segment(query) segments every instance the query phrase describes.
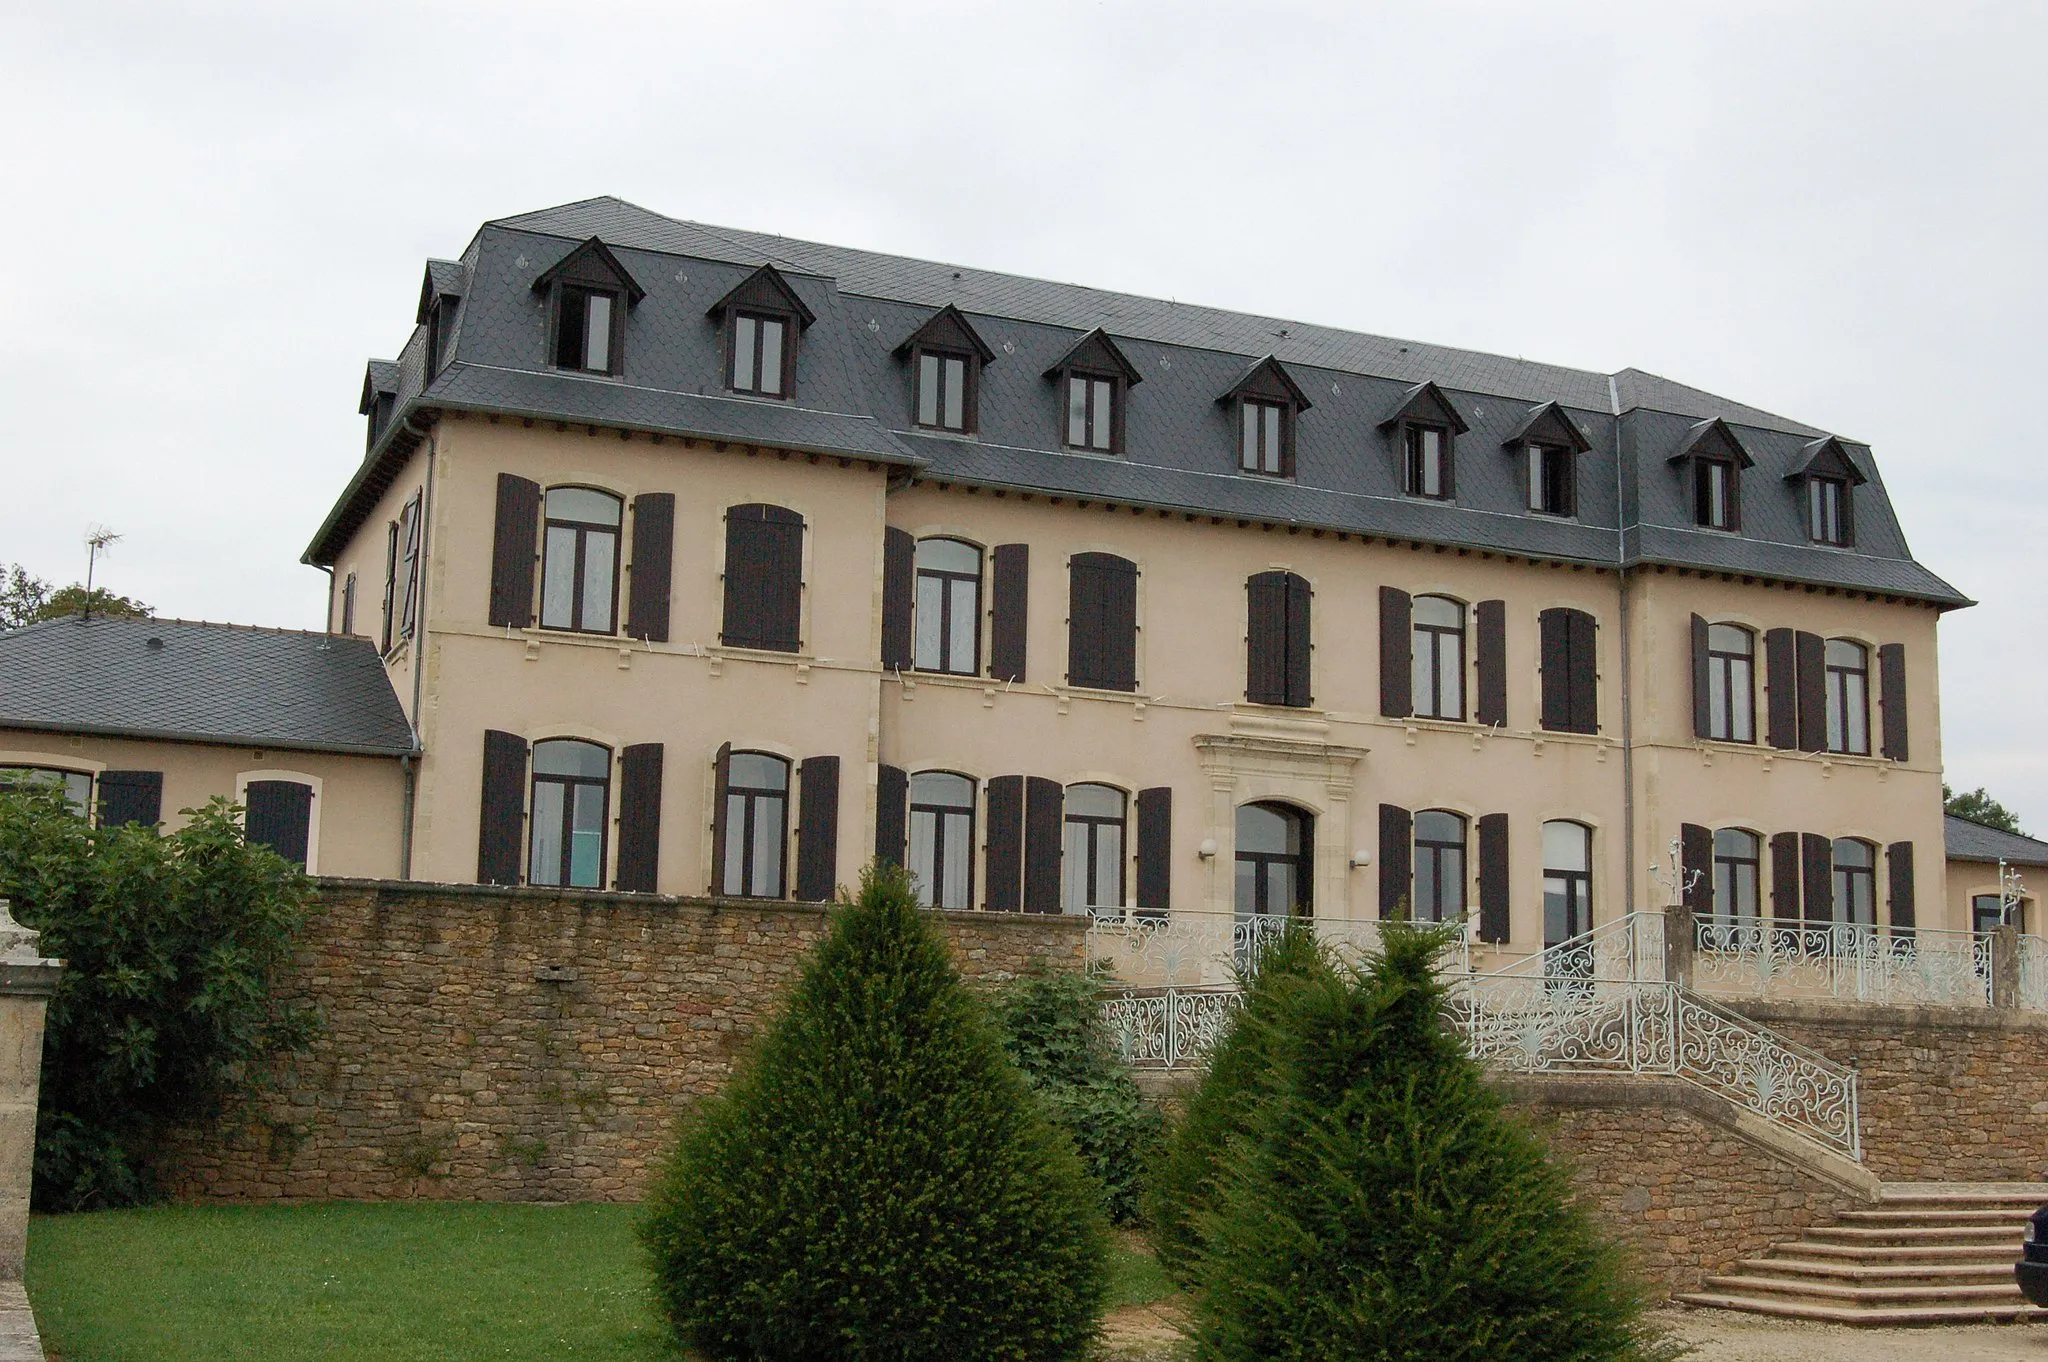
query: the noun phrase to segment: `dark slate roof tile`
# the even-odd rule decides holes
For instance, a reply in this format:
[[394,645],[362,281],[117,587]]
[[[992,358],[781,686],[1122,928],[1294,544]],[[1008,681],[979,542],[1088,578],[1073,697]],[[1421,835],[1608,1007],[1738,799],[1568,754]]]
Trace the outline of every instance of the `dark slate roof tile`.
[[1986,862],[1995,862],[2002,859],[2017,865],[2048,867],[2048,842],[1986,826],[1969,819],[1950,814],[1945,816],[1946,855],[1950,859]]

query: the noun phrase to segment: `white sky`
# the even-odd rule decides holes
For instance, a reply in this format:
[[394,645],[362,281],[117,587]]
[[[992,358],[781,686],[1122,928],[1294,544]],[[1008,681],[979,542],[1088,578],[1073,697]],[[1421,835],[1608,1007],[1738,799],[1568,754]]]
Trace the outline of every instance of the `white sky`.
[[2040,630],[2048,472],[2037,450],[2048,172],[2048,4],[2014,3],[1526,3],[745,5],[731,3],[67,4],[0,6],[0,557],[62,582],[81,576],[89,524],[125,533],[101,581],[178,616],[319,627],[325,578],[296,560],[362,452],[356,404],[364,359],[395,354],[409,330],[425,256],[455,256],[483,220],[607,192],[676,216],[1595,368],[1639,366],[1872,444],[1917,557],[1984,604],[1942,624],[1946,760],[1953,784],[1985,785],[2048,833],[2048,695]]

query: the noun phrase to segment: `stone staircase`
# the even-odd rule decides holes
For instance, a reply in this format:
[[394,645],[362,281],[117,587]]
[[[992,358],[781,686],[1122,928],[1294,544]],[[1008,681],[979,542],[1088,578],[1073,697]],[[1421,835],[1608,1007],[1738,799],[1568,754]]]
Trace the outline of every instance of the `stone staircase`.
[[2032,1306],[2019,1291],[2014,1276],[2025,1218],[2048,1201],[2048,1184],[1892,1184],[1885,1184],[1875,1206],[1844,1212],[1834,1224],[1812,1228],[1798,1241],[1778,1244],[1762,1257],[1741,1261],[1733,1273],[1707,1278],[1699,1291],[1676,1297],[1681,1303],[1789,1318],[1861,1325],[1926,1325],[2048,1319],[2048,1311]]

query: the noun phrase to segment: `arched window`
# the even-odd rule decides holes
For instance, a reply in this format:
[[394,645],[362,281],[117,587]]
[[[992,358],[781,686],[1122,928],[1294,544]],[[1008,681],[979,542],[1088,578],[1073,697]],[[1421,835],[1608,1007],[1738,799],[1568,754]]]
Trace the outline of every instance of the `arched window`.
[[1827,747],[1830,752],[1869,755],[1868,697],[1869,687],[1868,652],[1862,645],[1847,639],[1828,639],[1825,646],[1825,680]]
[[1463,605],[1448,597],[1425,595],[1412,599],[1412,661],[1414,713],[1418,716],[1461,721],[1465,718],[1464,682],[1465,668],[1465,614]]
[[1707,628],[1708,734],[1712,739],[1747,743],[1755,740],[1755,639],[1750,630],[1739,625],[1716,623]]
[[1415,921],[1450,922],[1462,917],[1466,906],[1466,819],[1456,813],[1440,810],[1417,811],[1413,820],[1414,863],[1413,870],[1412,915]]
[[541,624],[543,628],[606,634],[614,632],[618,583],[619,538],[623,507],[620,497],[585,487],[558,487],[547,490],[542,579]]
[[1543,823],[1545,948],[1549,948],[1583,934],[1592,928],[1591,875],[1591,829],[1575,821],[1557,820]]
[[734,751],[727,755],[723,819],[724,838],[719,892],[733,897],[784,898],[787,864],[790,763],[783,758],[768,753]]
[[1313,816],[1285,804],[1255,803],[1239,807],[1236,820],[1235,905],[1238,916],[1308,915],[1312,912]]
[[1755,925],[1760,913],[1761,839],[1755,834],[1739,828],[1726,828],[1714,832],[1712,905],[1716,926]]
[[536,885],[596,888],[602,886],[606,856],[606,833],[611,754],[605,747],[579,740],[561,739],[536,742],[532,750],[531,832],[528,881]]
[[1102,784],[1078,784],[1066,787],[1064,801],[1063,908],[1070,913],[1121,907],[1125,901],[1125,854],[1127,797],[1124,791]]
[[921,902],[928,907],[963,910],[972,906],[976,783],[968,777],[944,772],[923,772],[912,777],[909,783],[908,869],[914,879]]
[[1833,919],[1838,925],[1875,926],[1875,846],[1856,838],[1839,838],[1832,843]]
[[930,538],[919,541],[915,554],[915,667],[920,670],[974,676],[979,672],[980,599],[983,551],[974,545],[950,538]]
[[75,812],[84,816],[90,808],[93,780],[91,773],[48,767],[9,766],[0,768],[0,790],[43,788],[62,794]]

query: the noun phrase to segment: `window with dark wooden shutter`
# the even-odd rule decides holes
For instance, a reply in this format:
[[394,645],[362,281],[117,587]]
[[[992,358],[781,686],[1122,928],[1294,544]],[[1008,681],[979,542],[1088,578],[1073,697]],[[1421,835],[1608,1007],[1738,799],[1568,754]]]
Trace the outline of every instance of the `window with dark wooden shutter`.
[[1286,583],[1286,622],[1287,648],[1285,705],[1307,707],[1313,705],[1312,680],[1313,644],[1311,634],[1312,591],[1306,578],[1290,574]]
[[1916,925],[1914,844],[1909,841],[1891,843],[1886,850],[1889,886],[1889,920],[1891,934],[1895,937],[1914,935]]
[[153,829],[160,821],[164,775],[161,771],[129,770],[108,770],[100,773],[98,780],[98,821],[102,828],[134,824]]
[[990,675],[993,680],[1022,683],[1026,677],[1029,559],[1029,547],[1025,544],[996,545],[992,551],[992,584],[990,650]]
[[889,526],[885,531],[883,577],[882,664],[886,669],[907,670],[914,665],[913,607],[916,545],[914,536],[906,531]]
[[1680,828],[1681,874],[1684,907],[1696,918],[1709,918],[1713,914],[1714,878],[1714,835],[1712,830],[1704,826],[1687,823]]
[[1269,572],[1252,575],[1246,582],[1246,650],[1247,668],[1246,699],[1255,704],[1282,705],[1287,703],[1286,577],[1284,572]]
[[1793,750],[1799,746],[1799,720],[1795,632],[1790,629],[1781,628],[1768,631],[1765,636],[1767,696],[1767,741],[1779,750]]
[[990,911],[1017,912],[1023,908],[1022,894],[1025,834],[1025,780],[1023,776],[1007,775],[992,778],[986,782],[986,850],[987,906]]
[[1801,918],[1801,886],[1800,833],[1784,832],[1771,837],[1772,915],[1777,921],[1795,924]]
[[[502,472],[497,477],[489,620],[493,627],[528,628],[532,623],[534,572],[542,491],[539,483]],[[392,586],[387,578],[386,614],[387,620],[387,648]]]
[[1710,739],[1713,735],[1713,707],[1711,701],[1711,683],[1709,623],[1703,616],[1695,613],[1690,616],[1691,629],[1693,722],[1696,739]]
[[1380,682],[1381,714],[1386,717],[1409,717],[1413,711],[1412,640],[1412,604],[1409,594],[1396,588],[1382,585],[1379,590],[1380,620]]
[[1880,752],[1886,758],[1903,762],[1909,759],[1906,662],[1904,644],[1887,644],[1879,647],[1878,654],[1882,730]]
[[619,819],[616,888],[626,892],[657,893],[664,751],[661,742],[627,745],[620,752],[619,783]]
[[1137,844],[1136,903],[1140,910],[1163,913],[1169,910],[1171,894],[1171,864],[1172,792],[1171,787],[1152,787],[1138,791],[1136,799]]
[[628,606],[627,633],[633,638],[661,642],[669,640],[675,496],[668,493],[647,493],[634,498],[630,601]]
[[1598,692],[1597,631],[1594,619],[1588,612],[1566,611],[1571,652],[1570,669],[1571,731],[1586,734],[1598,733]]
[[527,775],[527,744],[519,735],[488,729],[484,735],[479,848],[478,881],[485,884],[514,885],[520,882]]
[[1580,610],[1559,607],[1543,611],[1539,618],[1541,677],[1541,726],[1547,730],[1590,734],[1598,731],[1597,700],[1597,630],[1592,616]]
[[1075,555],[1070,561],[1069,653],[1068,682],[1074,686],[1123,691],[1135,691],[1137,567],[1133,562],[1115,555],[1091,552]]
[[878,768],[875,834],[875,854],[878,859],[900,866],[905,864],[907,826],[908,774],[901,768],[883,765]]
[[387,560],[383,591],[380,642],[380,653],[390,654],[396,634],[397,621],[395,615],[400,552],[398,523],[394,521],[387,524]]
[[729,646],[789,652],[800,651],[803,518],[794,511],[773,505],[747,504],[728,509],[722,642]]
[[1412,869],[1412,817],[1408,809],[1381,803],[1379,811],[1379,916],[1386,920],[1409,918]]
[[711,822],[712,844],[710,893],[716,896],[725,892],[726,847],[728,835],[728,806],[731,787],[731,762],[732,746],[728,741],[718,748],[714,758],[714,785]]
[[1023,897],[1023,911],[1055,914],[1062,911],[1062,856],[1064,836],[1064,790],[1058,781],[1030,776],[1025,783],[1025,839]]
[[805,758],[799,765],[798,853],[796,899],[822,903],[833,899],[836,888],[840,760],[836,755]]
[[1485,600],[1477,603],[1474,609],[1476,644],[1476,674],[1477,690],[1475,716],[1478,723],[1491,727],[1504,727],[1507,723],[1507,672],[1505,627],[1506,603],[1501,600]]
[[1827,750],[1826,660],[1826,642],[1821,636],[1801,631],[1795,634],[1796,684],[1798,724],[1798,748],[1805,751],[1815,752]]
[[1481,816],[1477,821],[1479,872],[1479,924],[1481,941],[1493,944],[1505,944],[1511,939],[1510,902],[1511,885],[1508,814],[1494,813]]
[[310,786],[294,781],[263,780],[248,782],[245,792],[245,837],[250,844],[266,846],[288,861],[304,867],[307,862],[310,837],[313,791]]
[[1833,844],[1829,838],[1814,834],[1800,834],[1802,894],[1805,920],[1811,924],[1831,924],[1834,915]]

